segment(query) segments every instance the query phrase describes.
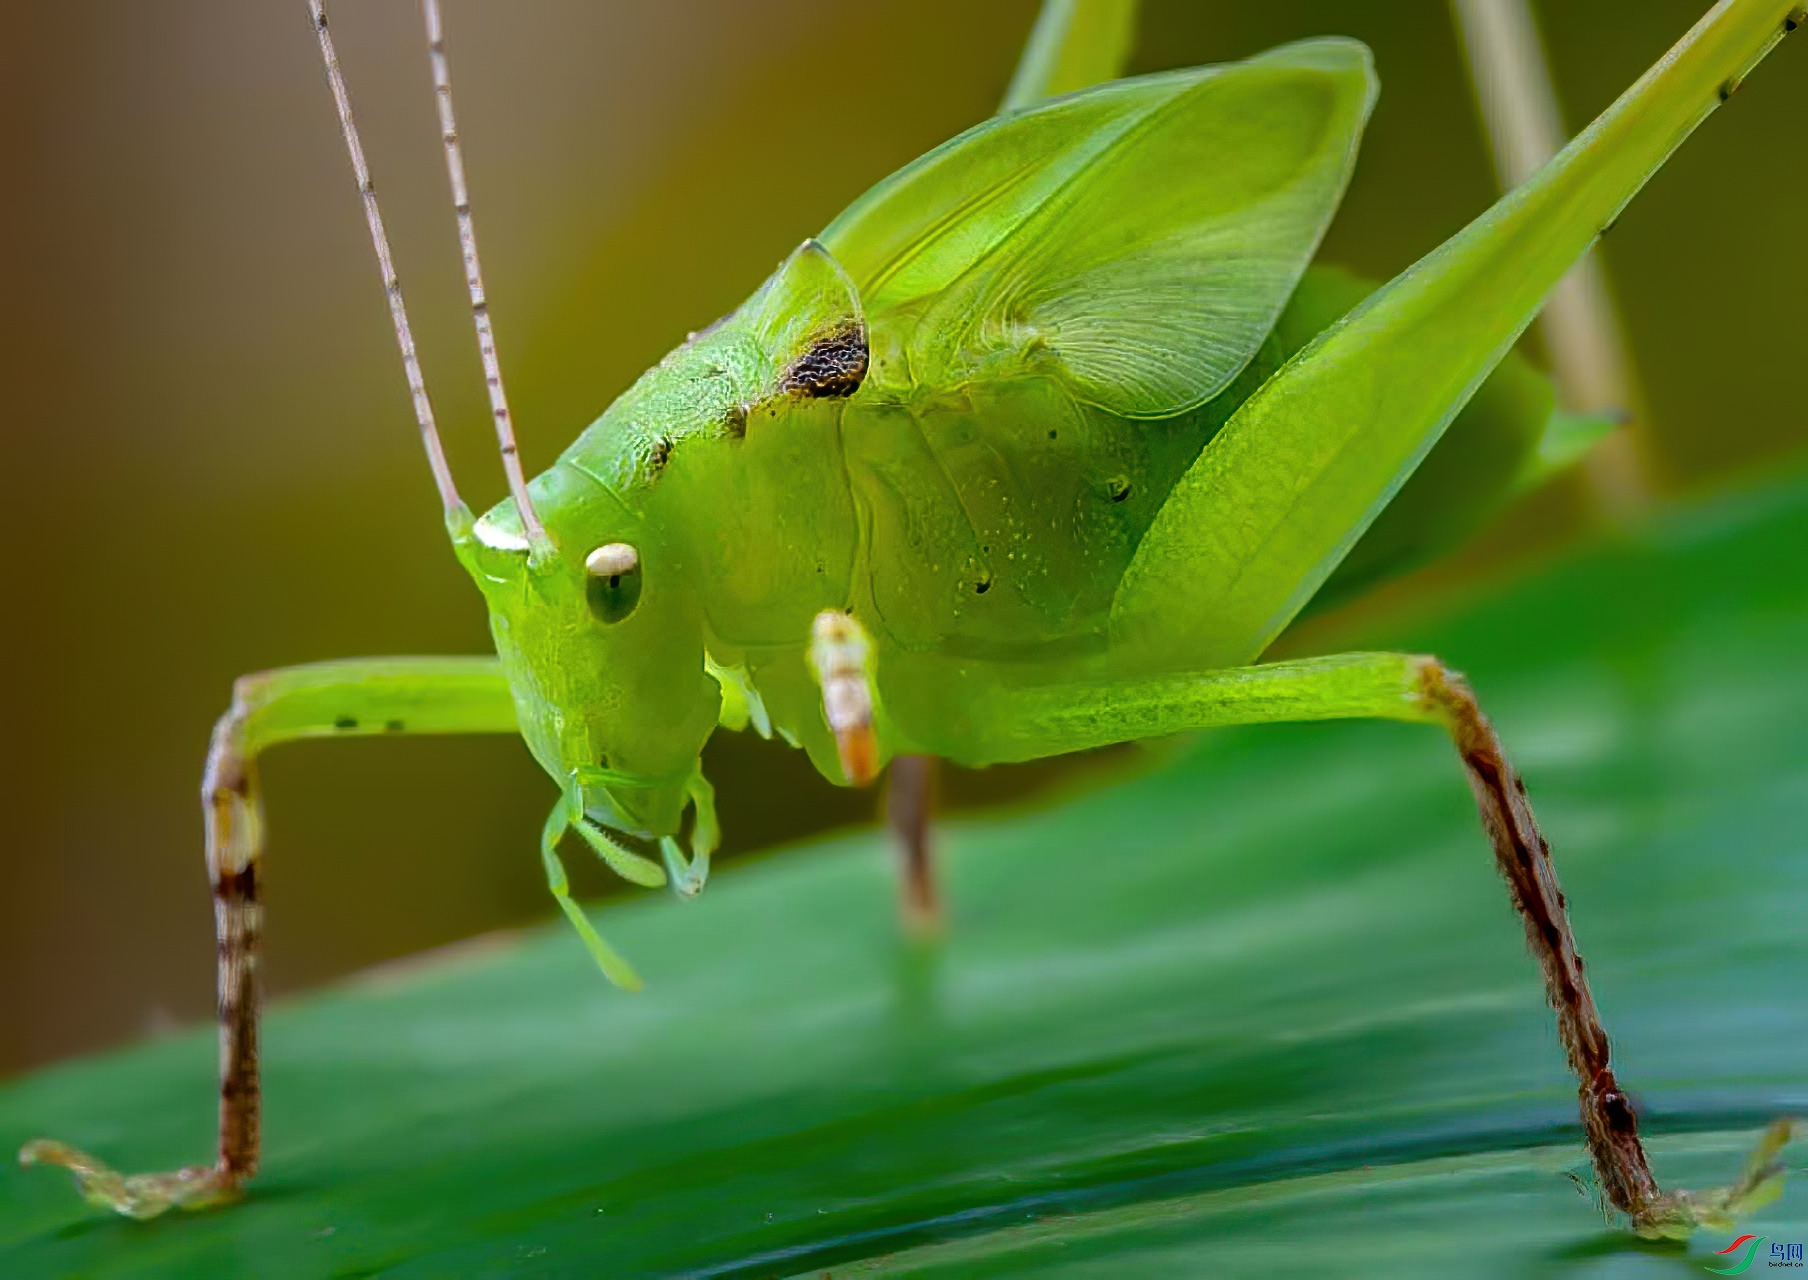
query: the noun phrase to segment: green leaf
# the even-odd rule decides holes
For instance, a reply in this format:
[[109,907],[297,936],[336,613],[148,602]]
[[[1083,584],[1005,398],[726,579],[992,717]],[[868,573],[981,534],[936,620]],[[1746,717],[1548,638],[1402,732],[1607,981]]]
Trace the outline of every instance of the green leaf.
[[1125,416],[1150,419],[1182,412],[1222,390],[1260,347],[1309,260],[1342,195],[1377,87],[1368,51],[1356,41],[1328,37],[1285,46],[1241,63],[1118,81],[987,122],[927,154],[868,192],[824,231],[821,239],[853,276],[869,318],[912,307],[918,320],[904,342],[910,375],[916,386],[951,390],[970,380],[1044,371],[1064,379],[1081,399]]
[[[693,905],[649,897],[606,909],[603,924],[649,980],[641,996],[611,992],[563,926],[415,973],[369,981],[281,1007],[267,1024],[268,1158],[246,1204],[139,1224],[94,1213],[46,1170],[0,1171],[0,1275],[114,1277],[812,1275],[892,1254],[859,1275],[1664,1277],[1688,1275],[1730,1236],[1677,1247],[1642,1244],[1606,1224],[1569,1178],[1588,1169],[1550,1017],[1449,746],[1433,731],[1395,723],[1269,727],[1206,735],[1146,774],[1011,817],[953,824],[946,834],[950,936],[938,951],[899,941],[888,851],[861,833],[730,869]],[[1688,511],[1638,540],[1586,554],[1433,626],[1360,640],[1430,648],[1467,669],[1523,769],[1553,845],[1621,1072],[1644,1112],[1660,1179],[1698,1187],[1728,1180],[1763,1122],[1808,1107],[1808,997],[1802,940],[1808,912],[1808,583],[1808,481]],[[0,1092],[0,1138],[56,1134],[133,1168],[169,1167],[209,1151],[214,1047],[205,1028],[16,1081]],[[1808,1182],[1743,1228],[1782,1241],[1808,1239]]]
[[1527,492],[1580,462],[1592,448],[1625,423],[1625,415],[1620,412],[1578,412],[1557,408],[1551,414],[1536,449],[1515,481],[1516,492]]

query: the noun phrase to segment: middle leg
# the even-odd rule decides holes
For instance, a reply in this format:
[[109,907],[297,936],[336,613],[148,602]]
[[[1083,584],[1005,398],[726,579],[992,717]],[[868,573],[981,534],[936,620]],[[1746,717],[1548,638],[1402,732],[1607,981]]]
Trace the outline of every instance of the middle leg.
[[939,762],[935,756],[906,754],[894,757],[888,767],[885,816],[899,860],[900,884],[900,908],[906,930],[914,936],[932,936],[940,927],[941,913],[932,840]]

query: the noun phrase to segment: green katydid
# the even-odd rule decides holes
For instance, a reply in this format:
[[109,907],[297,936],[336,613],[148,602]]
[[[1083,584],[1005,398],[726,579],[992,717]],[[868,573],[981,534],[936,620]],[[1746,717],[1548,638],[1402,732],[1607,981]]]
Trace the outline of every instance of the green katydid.
[[259,1114],[255,957],[261,920],[256,757],[280,741],[351,733],[520,733],[559,789],[540,844],[552,892],[605,973],[622,987],[640,982],[571,900],[557,844],[573,832],[628,880],[697,892],[718,828],[698,753],[717,726],[779,734],[835,781],[865,783],[901,754],[982,766],[1223,724],[1366,717],[1439,724],[1453,737],[1557,1015],[1604,1192],[1643,1234],[1677,1234],[1738,1214],[1775,1190],[1779,1125],[1736,1185],[1710,1193],[1660,1192],[1613,1072],[1551,863],[1516,774],[1462,679],[1425,655],[1361,653],[1251,665],[1334,573],[1454,422],[1449,448],[1493,432],[1527,446],[1406,508],[1421,525],[1508,488],[1549,407],[1548,390],[1506,354],[1551,288],[1673,150],[1805,12],[1790,0],[1725,0],[1557,158],[1431,255],[1377,292],[1307,267],[1342,194],[1377,86],[1365,48],[1347,39],[1307,40],[1237,63],[1088,86],[1116,70],[1131,5],[1050,0],[1003,112],[884,180],[789,257],[749,301],[648,371],[531,484],[518,463],[483,296],[435,0],[423,4],[465,261],[511,497],[479,519],[463,504],[445,464],[320,0],[310,0],[454,549],[488,603],[496,657],[352,659],[245,676],[216,730],[203,788],[220,945],[221,1138],[215,1165],[126,1178],[61,1143],[30,1143],[21,1157],[70,1166],[89,1200],[138,1217],[230,1199],[256,1169]]

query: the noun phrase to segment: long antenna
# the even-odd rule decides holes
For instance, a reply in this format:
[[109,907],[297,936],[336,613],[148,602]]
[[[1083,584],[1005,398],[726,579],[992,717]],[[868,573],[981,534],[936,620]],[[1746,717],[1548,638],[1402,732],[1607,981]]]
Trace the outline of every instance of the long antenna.
[[544,544],[547,537],[529,498],[506,397],[482,278],[460,143],[454,117],[439,0],[422,0],[422,11],[426,30],[440,126],[478,342],[505,473],[525,532],[531,544]]
[[429,463],[443,506],[449,514],[463,507],[444,453],[413,340],[403,297],[371,177],[352,114],[349,96],[329,32],[322,0],[309,0],[309,8],[380,270],[408,385]]

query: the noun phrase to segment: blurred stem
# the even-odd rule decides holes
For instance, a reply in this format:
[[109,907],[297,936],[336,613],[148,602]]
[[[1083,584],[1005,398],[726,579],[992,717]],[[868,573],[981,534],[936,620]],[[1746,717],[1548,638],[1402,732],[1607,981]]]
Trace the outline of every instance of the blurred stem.
[[1138,0],[1045,0],[999,112],[1003,114],[1028,107],[1040,100],[1121,76],[1134,47]]
[[[1614,525],[1634,522],[1652,506],[1651,446],[1645,409],[1600,260],[1592,251],[1556,286],[1539,319],[1561,401],[1571,411],[1622,414],[1627,422],[1593,450],[1585,462],[1591,495],[1599,514]],[[1450,0],[1501,190],[1511,190],[1544,165],[1567,141],[1540,37],[1528,0]]]

